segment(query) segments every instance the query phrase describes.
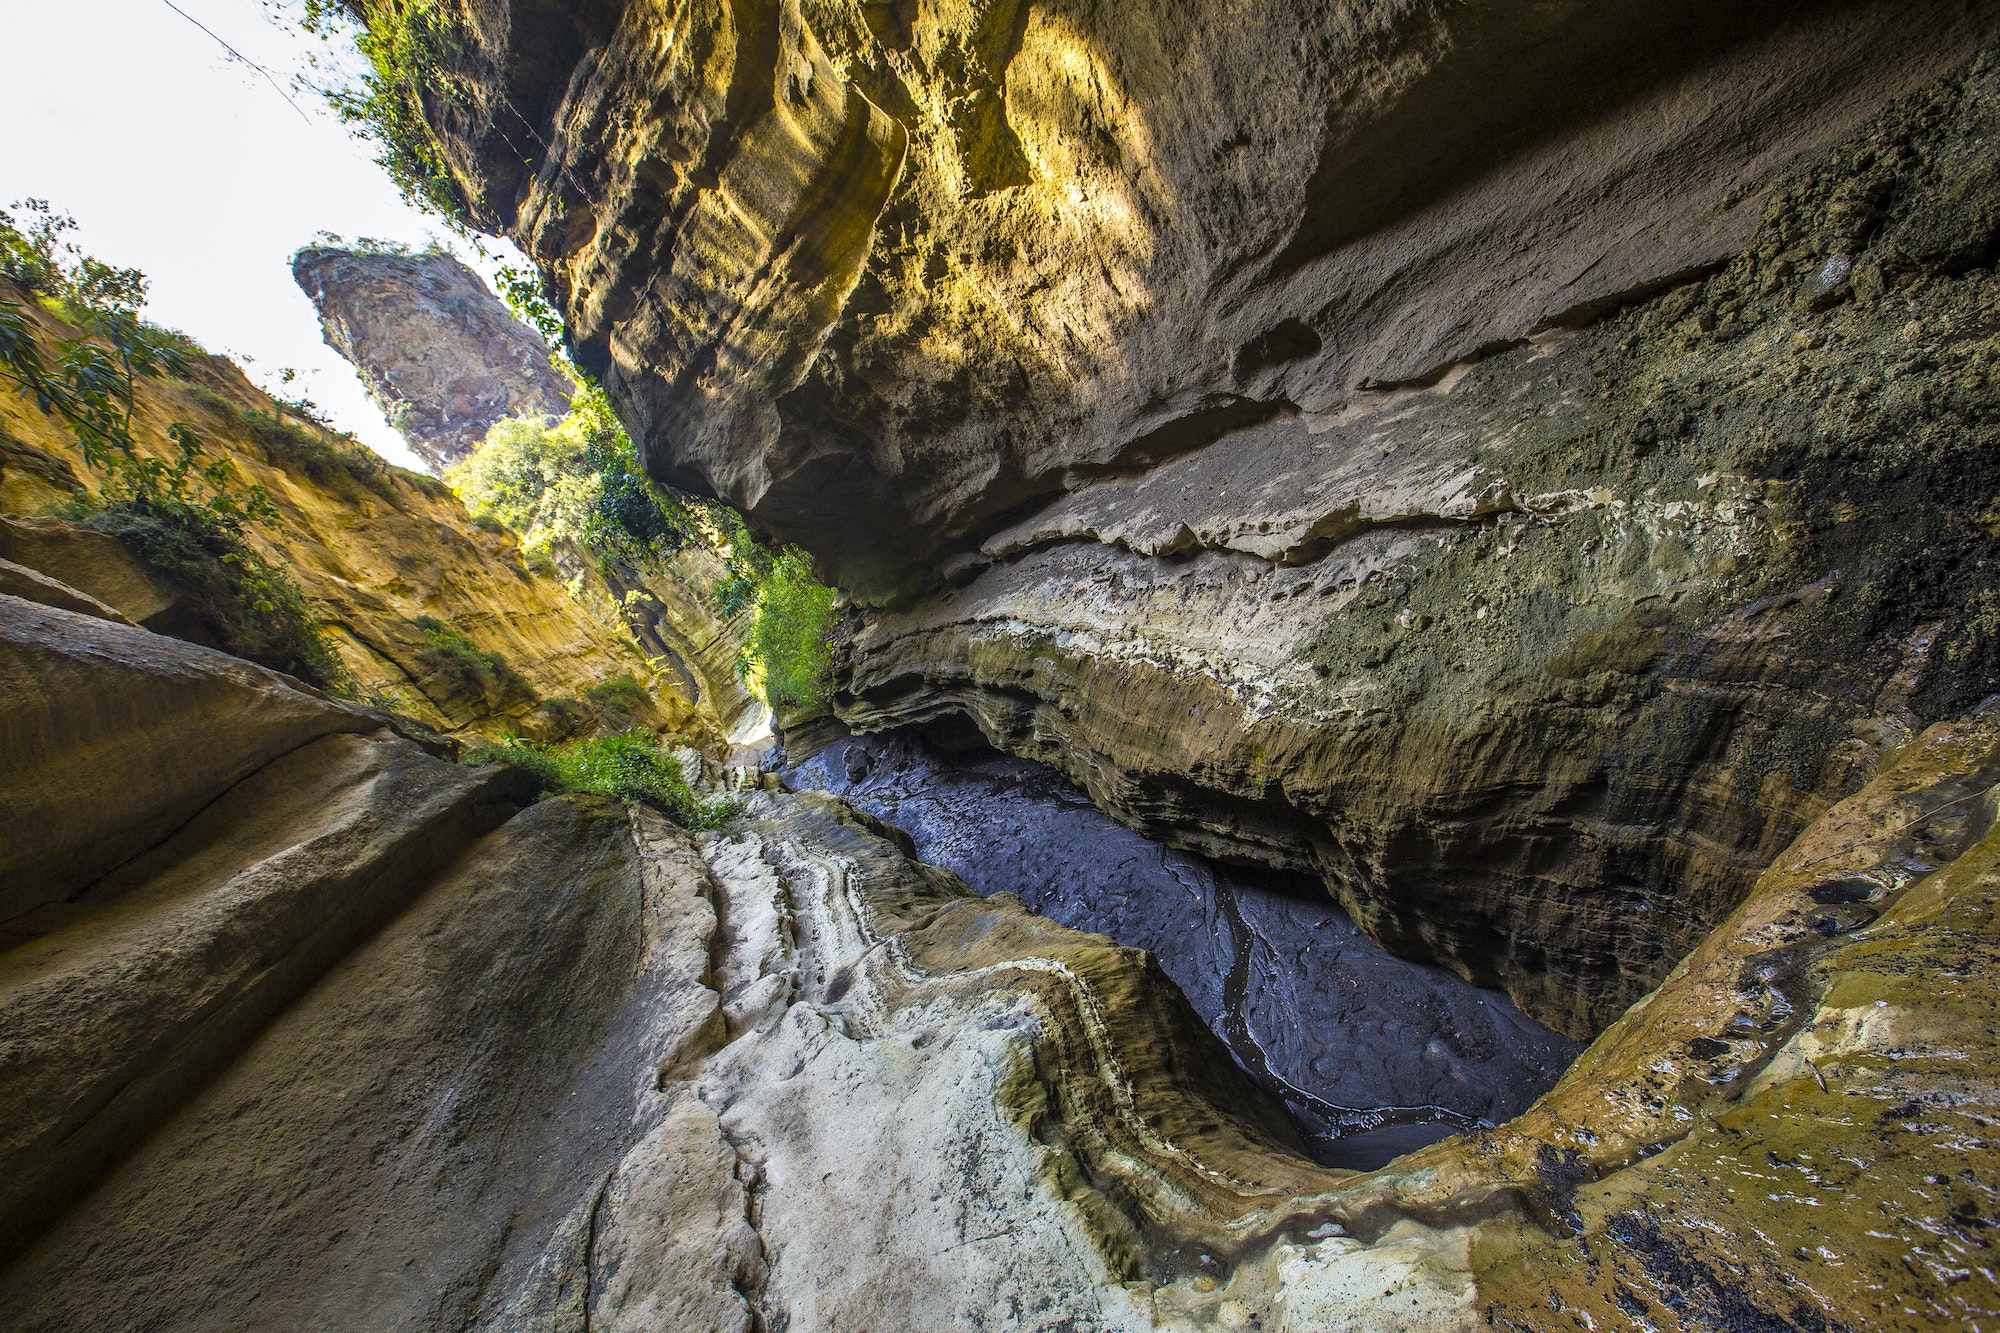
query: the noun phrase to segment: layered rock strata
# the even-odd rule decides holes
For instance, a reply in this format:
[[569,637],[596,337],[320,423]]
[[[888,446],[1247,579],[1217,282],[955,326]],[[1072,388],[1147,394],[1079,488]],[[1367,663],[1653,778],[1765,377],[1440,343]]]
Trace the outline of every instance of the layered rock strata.
[[1996,102],[1992,3],[1239,6],[765,3],[686,11],[513,2],[461,8],[444,63],[471,91],[430,117],[473,219],[512,236],[542,265],[581,361],[605,380],[657,477],[722,495],[771,535],[805,545],[857,604],[836,709],[862,730],[968,714],[997,746],[1057,766],[1134,827],[1213,856],[1313,873],[1377,940],[1508,991],[1533,1015],[1579,1037],[1610,1023],[1726,917],[1770,859],[1897,742],[1995,688],[1989,596]]
[[1076,787],[1040,765],[975,748],[948,751],[921,734],[906,732],[837,741],[783,776],[792,786],[829,792],[908,833],[920,860],[952,870],[984,897],[1010,892],[1039,916],[1149,952],[1247,1074],[1288,1109],[1323,1164],[1370,1169],[1450,1133],[1510,1120],[1549,1088],[1581,1049],[1521,1014],[1501,993],[1477,990],[1442,968],[1396,959],[1366,938],[1310,879],[1228,868],[1149,842],[1096,809]]
[[[451,768],[262,672],[128,626],[0,598],[0,644],[10,673],[131,680],[186,714],[206,707],[213,771],[142,805],[222,795],[108,872],[65,871],[70,908],[0,954],[0,1004],[10,1008],[0,1073],[14,1182],[37,1169],[78,1200],[59,1215],[12,1203],[0,1298],[15,1328],[810,1329],[844,1328],[1195,1329],[1982,1327],[2000,1306],[1984,1253],[2000,1193],[1990,1136],[2000,1110],[1992,1027],[2000,725],[1990,710],[1929,729],[1782,855],[1730,919],[1521,1118],[1364,1175],[1316,1168],[1146,955],[1050,923],[911,859],[893,831],[820,796],[758,794],[735,827],[693,840],[647,812],[568,796],[462,834],[380,898],[395,905],[349,938],[310,924],[339,875],[437,810],[499,807],[498,777]],[[122,735],[100,688],[86,728],[62,688],[0,696],[9,781],[43,749],[85,763],[65,729]],[[119,1111],[118,1095],[171,1087],[88,1162],[72,1147]],[[82,804],[61,828],[72,841],[120,824],[121,811]],[[151,760],[133,766],[171,787],[177,769]]]
[[1094,477],[1143,471],[1252,425],[1334,412],[1367,387],[1421,383],[1496,346],[1578,321],[1739,253],[1787,162],[1970,58],[1993,7],[1967,3],[1561,3],[1526,11],[1377,0],[1351,7],[1257,2],[1228,9],[1182,0],[1077,11],[1000,0],[909,5],[820,0],[675,11],[508,0],[453,7],[435,57],[465,88],[431,110],[443,153],[474,220],[512,235],[544,268],[580,356],[622,402],[657,474],[707,485],[768,529],[819,553],[837,584],[868,600],[925,583],[940,563]]
[[572,388],[550,363],[542,340],[512,315],[479,275],[446,250],[412,254],[315,246],[300,250],[293,260],[293,276],[318,311],[327,343],[357,367],[370,393],[415,452],[439,474],[474,451],[494,423],[512,417],[559,418],[568,412]]
[[[1891,115],[1772,201],[1754,249],[1709,278],[1580,331],[1552,333],[1421,386],[1358,398],[1340,413],[1249,428],[1136,477],[1101,479],[995,536],[954,587],[860,618],[838,707],[850,724],[872,730],[963,710],[1000,746],[1065,769],[1121,819],[1212,855],[1315,873],[1369,932],[1399,952],[1438,959],[1569,1033],[1588,1036],[1652,987],[1729,912],[1762,865],[1897,743],[2000,686],[1991,601],[2000,564],[1983,498],[1994,488],[1996,284],[1990,267],[1951,273],[1907,259],[1928,227],[1964,245],[1954,263],[1990,253],[1993,219],[1948,226],[1957,198],[1990,182],[2000,85],[1992,63]],[[1818,286],[1855,251],[1862,276]]]

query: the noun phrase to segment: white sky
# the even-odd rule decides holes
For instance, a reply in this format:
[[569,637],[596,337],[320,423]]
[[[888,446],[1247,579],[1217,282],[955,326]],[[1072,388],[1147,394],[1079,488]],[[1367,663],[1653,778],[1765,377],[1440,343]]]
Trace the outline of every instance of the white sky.
[[45,198],[80,224],[71,239],[104,262],[140,268],[151,278],[146,316],[187,333],[211,350],[234,355],[254,380],[274,388],[279,368],[297,368],[305,392],[332,422],[401,465],[422,466],[368,398],[350,365],[323,342],[313,307],[291,279],[289,256],[323,231],[413,243],[442,239],[491,279],[493,266],[407,204],[372,160],[371,146],[352,137],[314,94],[292,88],[291,77],[322,44],[278,27],[263,0],[173,0],[176,5],[275,76],[310,124],[256,71],[240,63],[162,0],[0,0],[0,51],[7,55],[0,83],[0,208],[27,197]]

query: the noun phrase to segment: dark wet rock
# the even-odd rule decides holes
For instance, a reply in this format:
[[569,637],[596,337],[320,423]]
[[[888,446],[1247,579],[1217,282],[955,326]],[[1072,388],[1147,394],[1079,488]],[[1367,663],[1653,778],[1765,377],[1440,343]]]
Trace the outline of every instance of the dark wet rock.
[[831,792],[910,834],[920,859],[952,869],[980,894],[1013,893],[1037,914],[1152,952],[1248,1073],[1286,1103],[1327,1164],[1368,1168],[1462,1128],[1510,1119],[1550,1086],[1582,1047],[1524,1016],[1502,993],[1475,988],[1440,967],[1400,960],[1369,940],[1317,885],[1298,877],[1227,867],[1147,840],[1096,809],[1079,789],[1049,768],[982,749],[951,755],[912,732],[840,740],[786,775],[792,785]]

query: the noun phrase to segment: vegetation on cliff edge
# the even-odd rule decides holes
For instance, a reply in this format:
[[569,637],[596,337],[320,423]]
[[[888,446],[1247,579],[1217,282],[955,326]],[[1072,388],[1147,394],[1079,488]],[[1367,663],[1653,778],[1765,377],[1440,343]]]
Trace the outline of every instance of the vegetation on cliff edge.
[[445,106],[468,101],[462,81],[454,77],[447,62],[466,47],[463,22],[455,7],[444,0],[406,0],[402,3],[367,5],[360,0],[302,0],[300,27],[323,40],[351,37],[367,69],[341,86],[320,90],[339,117],[378,147],[377,160],[409,202],[463,231],[471,229],[471,200],[449,165],[429,118]]
[[515,737],[467,753],[465,763],[476,764],[504,762],[533,773],[546,795],[584,792],[656,806],[688,830],[715,828],[731,819],[740,808],[733,800],[701,797],[691,788],[677,755],[663,746],[660,737],[638,727],[624,732],[547,746]]
[[63,515],[120,540],[181,594],[177,615],[186,636],[341,693],[351,689],[351,677],[326,639],[295,581],[260,556],[245,539],[250,526],[276,526],[278,512],[261,486],[241,485],[227,459],[211,457],[201,437],[184,421],[166,426],[166,448],[142,449],[135,433],[137,385],[144,380],[184,378],[192,356],[206,355],[183,336],[139,319],[146,281],[140,271],[106,266],[62,239],[75,224],[42,201],[27,201],[25,231],[10,212],[0,211],[0,276],[82,330],[77,337],[51,343],[19,302],[0,298],[0,379],[73,433],[85,464],[103,478],[96,494],[80,491],[63,508]]
[[518,535],[530,556],[568,548],[596,557],[644,566],[678,550],[692,530],[716,525],[705,502],[657,486],[644,475],[632,445],[600,388],[580,385],[569,414],[557,423],[525,416],[496,423],[477,452],[449,470],[447,480],[477,519],[495,520]]

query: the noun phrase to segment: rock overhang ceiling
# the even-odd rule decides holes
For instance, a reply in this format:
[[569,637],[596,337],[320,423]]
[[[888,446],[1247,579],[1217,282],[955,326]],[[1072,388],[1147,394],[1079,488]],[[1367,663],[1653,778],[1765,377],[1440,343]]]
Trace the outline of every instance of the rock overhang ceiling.
[[481,224],[514,236],[545,270],[581,360],[613,389],[657,476],[720,494],[773,536],[805,546],[852,596],[875,602],[931,586],[941,565],[1097,476],[1137,474],[1253,427],[1293,436],[1387,388],[1425,383],[1495,348],[1598,315],[1727,260],[1756,230],[1767,192],[1790,161],[1967,58],[1992,15],[1989,5],[1937,4],[1282,4],[770,3],[560,7],[525,3],[468,6],[457,96],[437,108],[446,155]]

